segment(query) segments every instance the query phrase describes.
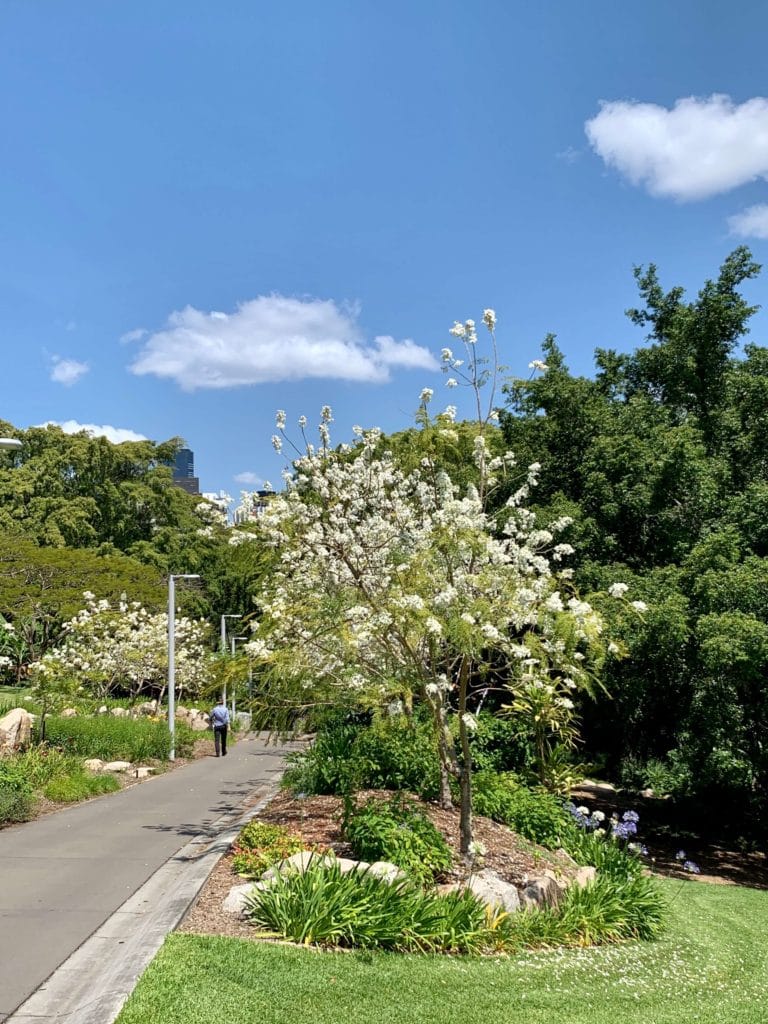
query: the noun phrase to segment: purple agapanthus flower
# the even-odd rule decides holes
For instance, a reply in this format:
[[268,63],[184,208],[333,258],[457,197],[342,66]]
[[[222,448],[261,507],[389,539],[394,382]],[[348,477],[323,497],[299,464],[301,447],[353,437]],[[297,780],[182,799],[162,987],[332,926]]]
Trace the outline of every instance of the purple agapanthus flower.
[[684,871],[695,874],[699,874],[701,869],[696,863],[690,860],[685,860],[682,866]]

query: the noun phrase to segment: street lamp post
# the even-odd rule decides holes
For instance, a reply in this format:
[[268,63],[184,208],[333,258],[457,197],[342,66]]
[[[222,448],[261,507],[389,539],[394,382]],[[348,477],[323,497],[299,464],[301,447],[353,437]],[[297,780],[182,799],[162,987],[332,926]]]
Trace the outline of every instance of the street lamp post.
[[[231,655],[233,659],[235,657],[236,641],[247,640],[250,638],[246,635],[241,636],[233,636],[231,639]],[[231,708],[232,717],[234,720],[235,710],[236,683],[233,677],[232,698]],[[226,700],[224,702],[226,705]]]
[[[243,618],[242,616],[234,613],[229,613],[227,614],[222,614],[220,618],[221,648],[220,646],[221,654],[224,655],[227,653],[226,625],[226,619],[230,618],[237,619]],[[223,702],[226,706],[227,696],[227,685],[225,680],[223,687]]]
[[175,761],[175,580],[180,579],[200,579],[198,574],[180,574],[176,575],[170,574],[168,580],[168,723],[170,738],[170,745],[169,758],[171,762]]
[[0,438],[0,449],[17,451],[22,448],[22,442],[17,439],[11,438]]

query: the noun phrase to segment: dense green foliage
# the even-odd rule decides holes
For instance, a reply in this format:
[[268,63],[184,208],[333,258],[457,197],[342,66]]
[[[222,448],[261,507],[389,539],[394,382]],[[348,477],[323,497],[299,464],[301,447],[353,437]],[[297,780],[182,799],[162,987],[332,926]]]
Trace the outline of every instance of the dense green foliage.
[[387,861],[395,864],[413,878],[422,882],[428,882],[451,868],[452,860],[451,852],[443,836],[416,804],[400,793],[387,800],[374,797],[358,805],[350,798],[346,800],[342,829],[355,857],[368,862]]
[[[94,717],[77,717],[67,718],[49,717],[46,722],[46,742],[67,753],[76,754],[81,757],[138,762],[150,759],[167,760],[170,748],[170,738],[166,722],[126,718],[117,718],[107,715],[101,715]],[[191,753],[197,734],[178,721],[175,729],[177,756],[184,757]]]
[[266,870],[275,863],[285,859],[305,848],[304,844],[298,836],[292,834],[284,827],[254,820],[244,826],[233,845],[233,869],[239,874],[256,879]]
[[83,771],[61,778],[54,779],[46,785],[43,791],[46,798],[50,800],[64,803],[77,802],[96,796],[118,791],[121,787],[118,781],[113,775],[90,775]]
[[546,791],[527,788],[513,773],[496,773],[489,770],[476,773],[474,780],[474,811],[508,826],[515,832],[536,843],[554,849],[564,845],[565,837],[575,831],[575,827],[563,807],[562,801]]
[[614,942],[629,938],[654,938],[661,932],[664,902],[656,883],[650,878],[633,879],[619,885],[607,880],[583,888],[571,887],[558,910],[489,913],[484,903],[467,889],[441,893],[404,882],[392,884],[366,871],[343,873],[337,864],[310,864],[306,871],[280,875],[268,888],[253,891],[246,900],[246,913],[254,925],[299,943],[423,952],[477,953],[553,945],[580,946]]
[[[547,371],[532,381],[512,381],[507,386],[508,409],[502,415],[502,434],[523,463],[537,461],[543,466],[537,496],[542,519],[566,513],[575,519],[568,538],[576,549],[576,586],[608,616],[610,629],[628,655],[607,664],[603,680],[609,695],[582,707],[588,755],[643,786],[656,780],[679,796],[719,800],[720,813],[737,818],[763,804],[768,788],[768,751],[762,739],[768,727],[768,604],[765,599],[768,576],[768,400],[768,350],[751,343],[739,350],[753,312],[738,288],[760,270],[743,247],[728,257],[715,281],[708,281],[692,302],[679,289],[663,290],[655,266],[636,272],[642,306],[628,313],[634,324],[649,329],[648,343],[629,355],[597,349],[595,379],[571,375],[553,337],[543,344]],[[592,596],[616,581],[629,583],[632,597],[650,606],[641,623],[615,603]]]
[[289,767],[284,776],[284,784],[299,792],[321,795],[342,795],[360,789],[382,789],[405,790],[427,798],[434,798],[439,789],[439,764],[430,729],[426,724],[398,716],[393,718],[377,719],[368,727],[365,723],[346,720],[331,719],[320,728],[311,747],[288,756]]

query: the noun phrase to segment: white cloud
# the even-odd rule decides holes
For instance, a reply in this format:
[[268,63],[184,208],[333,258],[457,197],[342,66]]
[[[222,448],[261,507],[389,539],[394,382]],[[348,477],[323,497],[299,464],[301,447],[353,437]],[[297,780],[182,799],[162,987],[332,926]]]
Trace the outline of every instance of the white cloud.
[[234,476],[234,480],[239,483],[259,486],[263,483],[263,479],[255,473],[251,471],[244,471]]
[[72,359],[65,359],[58,356],[54,356],[52,362],[53,363],[50,375],[50,379],[55,382],[68,386],[72,385],[88,372],[90,368],[88,364]]
[[671,110],[656,104],[633,101],[603,102],[600,112],[584,125],[591,146],[607,165],[614,168],[636,185],[644,185],[650,194],[682,200],[699,200],[725,192],[759,178],[768,178],[768,98],[755,97],[737,106],[728,95],[714,94],[707,98],[688,97],[677,100]]
[[768,239],[768,204],[759,204],[750,207],[728,218],[728,225],[732,234],[744,237],[752,237],[760,239]]
[[357,309],[339,307],[333,300],[299,299],[270,294],[242,303],[233,313],[205,312],[189,306],[170,315],[167,328],[150,335],[130,369],[136,375],[150,374],[173,379],[187,392],[200,388],[221,388],[309,378],[332,378],[364,382],[387,382],[392,366],[433,370],[439,365],[429,351],[411,340],[398,341],[386,335],[367,343],[357,322]]
[[124,333],[120,338],[120,343],[131,343],[142,339],[148,332],[143,328],[138,328]]
[[85,431],[93,437],[106,437],[111,443],[118,444],[127,441],[139,441],[148,440],[145,436],[126,428],[120,428],[107,425],[83,424],[73,420],[65,421],[47,421],[39,426],[59,426],[66,434],[73,434]]

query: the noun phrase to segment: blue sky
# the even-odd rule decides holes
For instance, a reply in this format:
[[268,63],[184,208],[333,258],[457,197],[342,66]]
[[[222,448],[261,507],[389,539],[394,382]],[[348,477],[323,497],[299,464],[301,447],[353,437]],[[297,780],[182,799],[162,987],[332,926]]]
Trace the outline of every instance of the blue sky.
[[[547,331],[556,332],[572,368],[589,373],[594,346],[631,349],[643,339],[622,314],[635,300],[632,265],[656,261],[665,283],[698,288],[734,246],[746,239],[758,259],[768,260],[768,87],[765,69],[766,4],[650,0],[647,4],[426,0],[262,3],[246,0],[105,4],[99,0],[3,0],[0,15],[3,159],[0,163],[0,415],[22,427],[53,420],[129,430],[158,440],[181,434],[193,448],[203,489],[228,491],[279,478],[281,463],[269,444],[277,407],[315,422],[323,403],[335,409],[334,441],[348,440],[353,423],[393,430],[409,425],[422,386],[434,387],[436,410],[457,397],[445,391],[436,360],[453,321],[497,310],[502,361],[523,375]],[[765,276],[746,289],[751,301],[762,301]],[[758,315],[752,337],[765,342],[766,317]]]

